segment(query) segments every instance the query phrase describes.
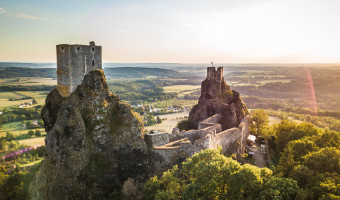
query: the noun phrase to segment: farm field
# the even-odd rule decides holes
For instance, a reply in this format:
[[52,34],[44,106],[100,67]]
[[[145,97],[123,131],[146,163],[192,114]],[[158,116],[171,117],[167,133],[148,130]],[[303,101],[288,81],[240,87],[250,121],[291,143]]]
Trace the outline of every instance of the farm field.
[[170,107],[171,106],[176,105],[184,107],[191,107],[198,103],[198,100],[190,100],[174,99],[169,99],[171,100],[167,100],[159,101],[151,103],[152,106],[156,108],[166,107]]
[[162,120],[164,121],[160,124],[157,124],[152,126],[148,126],[144,128],[148,130],[148,131],[155,130],[170,133],[172,133],[173,128],[175,128],[178,122],[182,120],[183,120],[184,117],[189,116],[189,114],[190,110],[186,110],[186,111],[178,113],[167,114],[158,116],[162,119],[166,118],[168,120]]
[[[33,77],[19,77],[19,78],[12,80],[14,79],[10,79],[10,81],[7,81],[8,85],[22,85],[29,86],[46,85],[55,85],[57,84],[57,80],[55,78],[51,78]],[[3,81],[7,79],[2,79]]]
[[39,104],[43,104],[48,93],[49,92],[41,91],[18,91],[14,92],[0,92],[0,109],[6,108],[7,107],[18,106],[24,103],[32,102],[32,99],[13,100],[9,100],[9,98],[18,99],[25,97],[30,97],[35,98],[38,103]]
[[[26,134],[30,129],[22,128],[21,127],[22,122],[11,122],[13,123],[9,123],[1,125],[0,132],[0,137],[5,137],[7,132],[9,132],[16,136],[20,134]],[[42,134],[42,135],[46,134],[44,128],[38,128],[38,130],[40,130]],[[31,120],[25,120],[28,121],[33,121]],[[35,129],[32,129],[33,130],[35,131]]]
[[22,144],[34,147],[44,146],[45,144],[45,137],[35,137],[37,138],[32,138],[20,140],[17,141],[21,144]]
[[173,85],[171,86],[167,86],[162,88],[166,91],[164,92],[178,92],[190,90],[196,90],[201,88],[201,85]]
[[183,99],[184,96],[191,93],[195,91],[199,91],[201,89],[201,85],[171,85],[173,86],[169,86],[163,87],[163,88],[165,92],[177,92],[180,99]]
[[35,98],[38,103],[39,104],[43,104],[45,100],[47,95],[50,92],[44,91],[19,91],[16,93],[21,94],[25,96],[29,96]]

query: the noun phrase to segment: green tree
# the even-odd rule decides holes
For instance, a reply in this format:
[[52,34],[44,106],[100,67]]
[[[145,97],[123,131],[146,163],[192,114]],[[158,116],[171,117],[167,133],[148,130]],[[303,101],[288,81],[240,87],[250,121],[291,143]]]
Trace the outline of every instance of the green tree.
[[309,187],[313,182],[313,180],[314,172],[307,167],[303,165],[297,165],[296,167],[295,165],[292,172],[291,170],[290,177],[297,181],[299,186],[305,188]]
[[178,177],[177,175],[178,171],[178,167],[174,166],[173,168],[163,173],[163,175],[159,178],[156,176],[152,177],[145,185],[144,188],[145,200],[164,199],[181,199],[181,181]]
[[267,113],[262,109],[258,109],[251,113],[250,133],[254,135],[266,137],[269,123],[269,117]]
[[31,137],[34,135],[34,131],[33,130],[29,130],[27,134],[30,138]]
[[281,156],[279,166],[280,166],[280,170],[282,170],[285,175],[289,175],[289,174],[294,168],[297,165],[304,161],[304,156],[311,152],[318,151],[320,147],[317,147],[315,143],[307,138],[302,139],[290,141],[286,147],[285,147],[284,151]]
[[6,134],[6,139],[7,141],[11,141],[15,139],[14,135],[12,133],[8,132]]
[[278,156],[284,149],[287,144],[291,141],[300,139],[307,136],[316,136],[320,134],[320,130],[313,125],[309,123],[303,123],[299,124],[285,120],[282,120],[278,125],[274,127],[274,132],[276,139],[275,141],[277,149],[276,148]]
[[44,126],[43,120],[39,120],[38,124],[42,127]]
[[8,149],[17,149],[17,148],[19,145],[19,143],[15,141],[10,141],[8,144]]
[[316,174],[313,181],[311,187],[310,185],[310,190],[314,197],[314,199],[321,199],[325,200],[334,199],[339,199],[340,197],[340,177],[338,173],[323,173],[321,174]]
[[35,98],[32,98],[32,104],[37,104],[38,103]]
[[40,137],[41,135],[41,131],[38,129],[35,130],[35,135],[36,137]]
[[302,163],[310,169],[316,172],[322,173],[327,172],[331,172],[329,173],[335,172],[339,174],[340,174],[340,150],[334,147],[325,147],[327,148],[323,148],[318,151],[309,153],[305,156],[304,157],[305,161]]
[[177,166],[166,172],[160,177],[153,177],[146,183],[144,189],[145,199],[257,199],[262,191],[263,189],[263,184],[272,178],[272,171],[266,168],[259,168],[248,164],[244,165],[239,164],[238,162],[226,157],[218,150],[207,149],[193,156],[182,163],[182,169],[179,170]]
[[27,128],[33,125],[32,121],[28,121],[27,120],[26,125]]
[[6,151],[8,149],[7,146],[7,141],[3,139],[1,139],[0,142],[0,151]]
[[296,181],[290,178],[273,177],[264,185],[264,189],[261,193],[261,199],[268,200],[294,200],[297,193],[298,193],[299,189],[299,188]]
[[335,147],[339,149],[340,149],[340,133],[338,132],[326,130],[322,135],[320,135],[316,141],[317,146],[321,148],[328,147]]
[[190,120],[183,120],[179,122],[178,121],[177,127],[180,131],[184,130],[188,130],[195,129],[197,128],[197,124],[194,124],[196,123]]
[[158,116],[157,116],[156,120],[158,124],[162,123],[162,119]]

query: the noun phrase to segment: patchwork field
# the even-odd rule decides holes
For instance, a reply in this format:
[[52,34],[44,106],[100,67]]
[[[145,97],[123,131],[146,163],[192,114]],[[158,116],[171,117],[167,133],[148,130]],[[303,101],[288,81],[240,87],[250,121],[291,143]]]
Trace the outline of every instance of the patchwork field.
[[16,106],[18,106],[24,103],[32,102],[32,99],[11,100],[8,99],[12,98],[15,99],[19,99],[25,97],[30,97],[35,98],[38,103],[39,104],[43,104],[48,93],[49,92],[41,91],[18,91],[16,92],[0,92],[0,109],[7,107]]
[[199,91],[201,87],[201,85],[175,85],[171,86],[167,86],[162,88],[166,91],[164,92],[177,92],[180,99],[183,99],[184,96],[191,93],[195,91]]
[[[10,85],[23,85],[28,86],[45,85],[55,85],[57,84],[57,80],[55,78],[51,78],[33,77],[19,77],[19,78],[12,80],[14,79],[10,79],[10,81],[7,81],[7,84]],[[4,81],[7,79],[1,79]]]
[[201,85],[173,85],[171,86],[167,86],[162,88],[166,91],[164,92],[182,92],[190,90],[196,90],[201,88]]
[[[21,122],[11,122],[13,123],[9,123],[1,125],[0,132],[0,137],[2,137],[6,136],[6,133],[9,132],[16,136],[17,135],[22,134],[26,134],[30,129],[22,128],[21,127]],[[37,130],[40,130],[42,134],[43,135],[47,134],[46,133],[44,128],[40,128]],[[33,130],[35,131],[35,129],[32,129]],[[26,120],[29,121],[31,120]]]

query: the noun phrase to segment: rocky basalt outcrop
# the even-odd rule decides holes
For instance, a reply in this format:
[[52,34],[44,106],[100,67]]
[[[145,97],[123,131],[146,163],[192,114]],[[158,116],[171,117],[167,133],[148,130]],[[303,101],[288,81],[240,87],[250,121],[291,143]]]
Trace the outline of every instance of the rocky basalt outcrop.
[[[110,93],[102,70],[96,70],[88,73],[76,90],[67,97],[61,96],[57,89],[53,89],[46,98],[46,104],[42,110],[42,116],[47,134],[45,141],[47,152],[39,170],[34,179],[30,189],[31,199],[56,199],[60,200],[75,199],[112,199],[122,197],[121,190],[140,192],[140,187],[151,174],[149,163],[148,148],[143,138],[144,126],[138,114],[134,113],[129,105],[123,103],[115,96]],[[136,193],[134,198],[139,198]]]
[[223,75],[223,68],[219,68],[216,72],[214,67],[212,68],[208,67],[208,73],[207,78],[202,82],[201,87],[201,95],[198,104],[194,106],[189,115],[189,121],[193,122],[197,126],[193,128],[197,128],[198,123],[216,114],[221,114],[222,117],[219,123],[222,125],[222,129],[225,130],[230,128],[237,127],[248,114],[248,110],[246,106],[240,97],[239,93],[233,90],[228,86],[224,80]]

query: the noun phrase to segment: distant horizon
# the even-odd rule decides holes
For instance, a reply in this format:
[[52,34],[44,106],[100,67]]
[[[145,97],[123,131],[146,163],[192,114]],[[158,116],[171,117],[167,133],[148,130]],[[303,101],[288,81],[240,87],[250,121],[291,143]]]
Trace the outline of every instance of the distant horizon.
[[[326,64],[324,65],[333,64],[340,64],[340,60],[339,62],[271,62],[273,63],[267,62],[221,62],[215,63],[214,61],[214,65],[225,64],[247,64],[251,65],[262,64]],[[204,64],[211,65],[211,63],[207,62],[208,63],[200,62],[101,62],[104,64]],[[30,64],[56,64],[56,62],[43,62],[25,61],[0,61],[0,65],[2,63],[11,63]]]
[[[108,68],[127,67],[144,68],[167,68],[167,69],[183,67],[210,67],[212,63],[136,63],[120,63],[104,62],[102,66],[103,69]],[[271,67],[340,67],[340,63],[214,63],[213,67]],[[0,68],[5,67],[38,68],[56,68],[57,66],[56,62],[0,62]]]

